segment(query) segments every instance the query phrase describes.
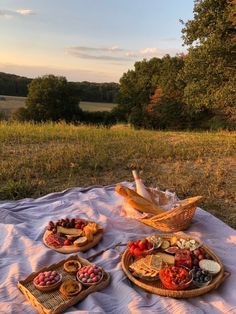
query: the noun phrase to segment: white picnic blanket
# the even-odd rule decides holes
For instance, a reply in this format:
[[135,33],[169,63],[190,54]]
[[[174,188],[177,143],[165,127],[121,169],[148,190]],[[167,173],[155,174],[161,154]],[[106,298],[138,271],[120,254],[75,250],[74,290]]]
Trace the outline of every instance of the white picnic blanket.
[[[114,190],[115,185],[108,186],[93,186],[86,188],[77,188],[69,189],[60,193],[53,193],[37,199],[26,199],[18,201],[0,202],[0,313],[29,314],[37,313],[31,305],[20,292],[17,287],[17,281],[25,279],[31,272],[39,270],[41,267],[55,263],[67,257],[67,256],[51,250],[43,245],[42,238],[45,227],[49,220],[56,220],[63,217],[70,217],[79,216],[83,218],[92,219],[103,225],[105,231],[103,239],[96,247],[81,255],[85,258],[120,241],[125,242],[155,233],[153,229],[134,220],[121,215],[123,200]],[[202,209],[198,208],[195,215],[191,227],[186,231],[189,235],[198,237],[211,247],[222,260],[227,270],[231,272],[231,276],[215,291],[196,298],[181,300],[163,297],[149,293],[131,283],[122,271],[121,262],[119,251],[112,249],[105,252],[93,261],[98,264],[111,274],[112,279],[110,284],[106,289],[92,294],[82,301],[71,308],[67,309],[66,313],[107,313],[111,314],[146,313],[173,313],[177,314],[192,313],[236,313],[236,231]],[[128,186],[132,186],[132,183],[122,182]]]

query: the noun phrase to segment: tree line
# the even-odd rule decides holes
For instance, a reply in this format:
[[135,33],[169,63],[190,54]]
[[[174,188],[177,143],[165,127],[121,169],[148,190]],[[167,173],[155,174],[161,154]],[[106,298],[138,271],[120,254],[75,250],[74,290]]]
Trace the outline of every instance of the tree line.
[[[107,103],[116,103],[117,101],[119,85],[116,83],[110,82],[112,83],[97,83],[84,81],[82,82],[68,82],[73,88],[80,101],[102,102]],[[25,97],[28,95],[28,90],[29,86],[33,79],[28,78],[6,73],[0,72],[0,95],[16,96],[20,96]]]
[[[172,57],[167,55],[162,58],[153,58],[149,60],[144,60],[134,63],[134,70],[129,70],[122,75],[119,84],[111,83],[98,84],[85,82],[79,83],[68,83],[65,78],[51,75],[42,77],[31,81],[26,102],[26,107],[16,112],[16,118],[25,120],[44,121],[50,120],[57,121],[61,119],[71,122],[101,123],[108,125],[118,122],[128,122],[136,128],[159,129],[215,129],[226,128],[232,130],[236,127],[236,36],[235,1],[223,0],[195,0],[194,7],[194,18],[186,23],[182,21],[183,27],[182,31],[184,44],[188,47],[188,52]],[[98,100],[97,96],[104,100],[117,99],[118,105],[109,113],[95,113],[83,112],[79,106],[79,100]]]
[[236,129],[236,1],[225,0],[195,0],[194,9],[194,19],[185,23],[181,20],[183,27],[182,31],[184,44],[188,46],[188,52],[184,55],[178,55],[174,57],[166,56],[160,59],[156,58],[135,63],[134,70],[130,70],[123,75],[120,81],[120,95],[118,111],[127,120],[136,127],[159,129],[216,129],[223,128]]

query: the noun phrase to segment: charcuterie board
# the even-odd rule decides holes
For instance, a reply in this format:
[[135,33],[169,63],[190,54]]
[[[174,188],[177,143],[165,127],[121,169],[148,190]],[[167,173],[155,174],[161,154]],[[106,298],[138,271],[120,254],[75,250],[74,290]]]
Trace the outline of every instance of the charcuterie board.
[[[224,269],[224,267],[219,257],[208,247],[203,243],[183,235],[158,235],[151,237],[156,238],[160,245],[146,251],[144,251],[145,255],[142,255],[142,250],[138,247],[142,247],[143,241],[131,243],[124,252],[122,256],[122,266],[123,270],[127,276],[133,283],[147,291],[159,295],[177,298],[188,298],[198,296],[207,293],[216,288],[230,275]],[[193,274],[194,269],[201,272],[200,265],[207,264],[209,273],[205,268],[203,272],[204,276],[208,276],[207,280],[200,275],[201,278],[195,278]],[[182,263],[182,275],[186,276],[186,280],[181,282],[181,275],[176,274],[181,267],[178,262]],[[182,260],[177,258],[176,254],[182,255]],[[168,272],[172,272],[170,279]],[[151,266],[154,260],[156,263]],[[176,282],[173,281],[176,275]],[[181,284],[185,288],[181,288]],[[173,245],[173,238],[175,242]],[[212,269],[208,267],[211,265]],[[209,261],[204,263],[203,261]]]
[[70,219],[66,218],[67,219],[61,219],[54,223],[55,222],[50,221],[44,233],[43,238],[43,243],[49,248],[58,252],[66,254],[74,253],[79,252],[84,252],[97,245],[101,240],[103,235],[103,231],[102,227],[98,224],[94,222],[83,219],[78,218],[74,218]]

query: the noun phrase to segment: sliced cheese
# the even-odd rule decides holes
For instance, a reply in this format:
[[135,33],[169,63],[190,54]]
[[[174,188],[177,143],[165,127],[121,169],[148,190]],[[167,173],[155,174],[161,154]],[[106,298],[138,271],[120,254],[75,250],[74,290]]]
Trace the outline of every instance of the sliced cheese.
[[83,231],[81,229],[71,228],[66,228],[61,226],[57,226],[57,233],[61,233],[66,235],[70,235],[79,236],[83,234]]

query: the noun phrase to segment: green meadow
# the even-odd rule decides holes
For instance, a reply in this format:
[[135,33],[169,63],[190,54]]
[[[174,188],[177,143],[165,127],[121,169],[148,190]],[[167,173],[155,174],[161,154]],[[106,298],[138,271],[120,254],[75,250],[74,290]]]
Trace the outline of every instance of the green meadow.
[[236,132],[174,132],[135,130],[127,126],[118,125],[109,129],[98,127],[68,125],[63,123],[57,124],[52,123],[35,125],[28,123],[22,124],[18,123],[0,122],[0,200],[11,200],[38,196],[76,186],[84,187],[96,184],[106,185],[123,181],[133,181],[130,168],[135,167],[142,171],[142,177],[147,185],[175,191],[180,198],[184,198],[195,195],[202,195],[204,198],[200,206],[220,218],[231,226],[236,228],[235,188],[234,179],[236,175],[235,159],[236,137]]
[[[14,111],[19,108],[25,106],[25,97],[7,96],[0,96],[0,112],[3,112],[5,116],[9,118]],[[117,104],[111,103],[90,102],[81,101],[80,104],[81,109],[87,111],[111,111],[114,107]]]

